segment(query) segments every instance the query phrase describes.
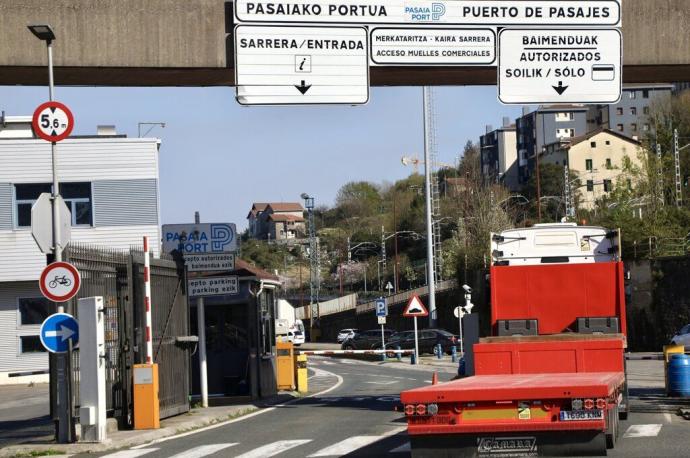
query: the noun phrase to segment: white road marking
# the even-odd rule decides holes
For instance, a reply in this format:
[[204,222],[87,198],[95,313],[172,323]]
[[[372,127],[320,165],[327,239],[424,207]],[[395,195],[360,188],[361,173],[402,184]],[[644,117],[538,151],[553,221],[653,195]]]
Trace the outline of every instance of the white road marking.
[[322,374],[336,377],[337,381],[335,384],[328,388],[319,392],[311,394],[301,398],[296,398],[275,406],[258,410],[243,416],[230,420],[221,422],[191,431],[154,440],[137,446],[131,447],[131,449],[141,449],[150,445],[168,441],[214,429],[245,420],[300,401],[307,398],[311,398],[326,394],[338,388],[343,384],[344,380],[340,375],[319,369],[314,369],[315,373],[317,371]]
[[310,457],[339,456],[346,455],[366,446],[407,429],[404,427],[400,427],[378,436],[354,436],[320,450],[315,453],[307,456]]
[[391,380],[387,381],[370,381],[364,382],[368,384],[383,385],[388,385],[398,383],[398,382],[394,380]]
[[389,451],[388,453],[407,453],[411,452],[411,446],[410,442],[407,442]]
[[666,422],[670,424],[673,423],[673,416],[669,413],[664,413],[664,416],[666,420]]
[[425,383],[432,383],[432,380],[424,380]]
[[293,448],[307,443],[313,441],[310,439],[303,440],[285,440],[274,442],[252,450],[235,458],[256,458],[271,457]]
[[321,364],[328,365],[334,365],[337,364],[331,361],[321,361]]
[[174,455],[169,458],[201,458],[218,452],[232,446],[237,445],[237,443],[223,443],[219,444],[212,444],[199,446]]
[[658,435],[662,427],[662,424],[644,424],[640,425],[634,425],[630,426],[623,436],[624,438],[647,437],[653,437]]
[[101,458],[136,458],[143,455],[157,451],[160,448],[143,448],[141,449],[131,450],[127,450],[116,452],[111,454],[105,455]]

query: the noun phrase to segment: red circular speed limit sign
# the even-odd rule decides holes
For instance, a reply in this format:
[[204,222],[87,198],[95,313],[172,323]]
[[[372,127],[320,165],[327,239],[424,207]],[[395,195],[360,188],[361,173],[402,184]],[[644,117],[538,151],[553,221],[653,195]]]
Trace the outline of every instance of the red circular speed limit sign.
[[48,299],[55,302],[63,302],[67,301],[76,295],[79,290],[81,281],[80,275],[76,267],[69,263],[65,262],[54,262],[45,267],[41,274],[39,281],[39,287],[43,295]]
[[67,106],[59,102],[54,101],[50,101],[42,104],[36,109],[33,115],[32,124],[34,132],[41,138],[50,142],[57,142],[67,138],[72,131],[74,126],[74,119],[72,113]]

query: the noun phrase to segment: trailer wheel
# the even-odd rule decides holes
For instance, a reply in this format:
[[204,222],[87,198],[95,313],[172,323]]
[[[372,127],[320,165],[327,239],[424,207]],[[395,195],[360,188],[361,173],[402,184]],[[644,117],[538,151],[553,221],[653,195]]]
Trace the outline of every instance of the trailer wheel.
[[629,400],[629,396],[627,380],[625,381],[622,392],[623,397],[622,402],[622,409],[619,409],[619,420],[627,420],[630,407]]
[[608,422],[606,436],[606,446],[610,449],[614,448],[617,440],[619,427],[619,410],[618,405],[614,405],[616,406],[608,410],[607,414]]

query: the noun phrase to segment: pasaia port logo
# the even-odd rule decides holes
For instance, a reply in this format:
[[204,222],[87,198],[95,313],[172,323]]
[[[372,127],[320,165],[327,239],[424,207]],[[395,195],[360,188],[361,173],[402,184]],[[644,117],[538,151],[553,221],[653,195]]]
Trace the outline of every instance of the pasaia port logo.
[[440,21],[447,11],[444,3],[435,2],[430,4],[430,6],[405,6],[404,12],[408,20],[412,22],[436,22]]

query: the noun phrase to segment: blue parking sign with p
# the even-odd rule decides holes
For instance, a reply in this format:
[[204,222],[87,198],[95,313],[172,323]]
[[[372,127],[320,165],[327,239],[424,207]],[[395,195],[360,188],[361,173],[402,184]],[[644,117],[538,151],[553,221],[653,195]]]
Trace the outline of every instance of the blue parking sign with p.
[[376,302],[376,315],[379,317],[383,317],[387,316],[387,311],[386,300],[384,299],[378,299]]

